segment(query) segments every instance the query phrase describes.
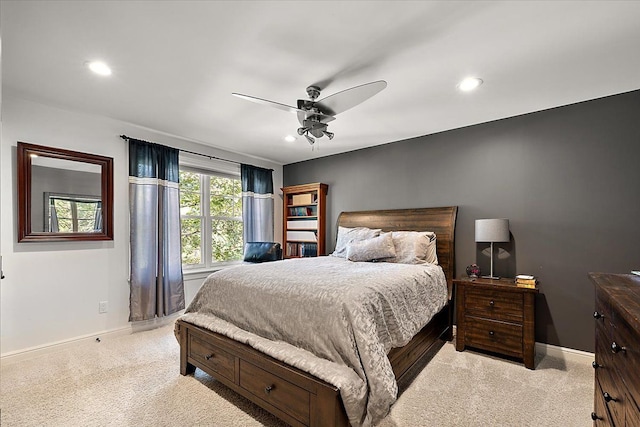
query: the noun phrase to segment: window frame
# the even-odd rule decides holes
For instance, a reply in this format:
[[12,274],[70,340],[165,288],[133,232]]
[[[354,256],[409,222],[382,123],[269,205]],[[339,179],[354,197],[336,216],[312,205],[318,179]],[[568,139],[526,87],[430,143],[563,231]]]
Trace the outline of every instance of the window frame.
[[[212,159],[205,159],[187,155],[180,154],[179,171],[184,171],[193,172],[201,174],[200,193],[201,206],[200,207],[200,215],[180,215],[180,222],[184,218],[195,218],[201,220],[200,230],[201,236],[201,264],[182,264],[183,273],[195,273],[209,271],[215,271],[230,266],[242,263],[242,259],[227,261],[212,261],[212,221],[216,219],[233,220],[233,217],[212,217],[210,211],[211,196],[210,189],[210,176],[213,176],[241,180],[240,166],[235,164],[231,165]],[[244,220],[240,211],[240,221],[244,227]]]

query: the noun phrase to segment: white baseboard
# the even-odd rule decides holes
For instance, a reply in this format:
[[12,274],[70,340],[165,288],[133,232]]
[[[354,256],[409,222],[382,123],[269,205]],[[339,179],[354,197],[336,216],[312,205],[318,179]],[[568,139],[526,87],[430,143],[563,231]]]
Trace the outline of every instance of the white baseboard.
[[[578,363],[591,363],[594,359],[594,353],[587,352],[570,348],[562,347],[544,343],[536,342],[535,345],[535,350],[537,355],[543,355],[563,360],[572,361]],[[457,333],[457,328],[455,324],[453,327],[454,337],[454,341]]]
[[112,329],[75,337],[68,339],[33,347],[11,352],[4,353],[0,355],[0,364],[3,366],[42,355],[55,352],[90,342],[95,342],[98,338],[102,341],[139,332],[158,328],[174,322],[182,313],[182,311],[169,316],[131,323],[125,327]]
[[536,342],[535,346],[536,350],[536,354],[542,354],[551,357],[579,363],[591,363],[594,359],[594,353],[587,352],[570,348],[556,346],[544,343]]

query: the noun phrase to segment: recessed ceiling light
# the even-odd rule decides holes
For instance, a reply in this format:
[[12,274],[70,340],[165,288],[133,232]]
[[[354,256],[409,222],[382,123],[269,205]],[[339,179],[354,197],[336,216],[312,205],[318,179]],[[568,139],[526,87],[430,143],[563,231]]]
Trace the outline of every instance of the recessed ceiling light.
[[91,61],[93,62],[88,62],[87,65],[91,71],[95,73],[103,76],[107,76],[112,74],[112,72],[108,65],[106,63],[99,61]]
[[283,139],[287,142],[291,142],[289,143],[296,141],[296,137],[295,137],[291,135],[288,135]]
[[473,77],[469,77],[464,79],[457,85],[457,86],[459,90],[464,91],[470,91],[475,89],[483,83],[483,80],[479,78]]

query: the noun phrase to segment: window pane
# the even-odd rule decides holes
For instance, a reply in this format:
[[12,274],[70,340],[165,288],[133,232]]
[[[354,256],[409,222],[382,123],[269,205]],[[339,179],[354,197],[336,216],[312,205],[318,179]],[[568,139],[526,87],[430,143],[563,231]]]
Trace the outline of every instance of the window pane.
[[243,251],[242,222],[234,220],[212,220],[212,262],[238,260],[242,259]]
[[201,219],[186,218],[181,220],[181,242],[182,246],[181,250],[182,254],[182,261],[183,265],[195,265],[202,264],[201,243],[202,243],[201,236]]
[[58,232],[73,232],[73,216],[72,212],[71,203],[69,200],[59,199],[54,199],[53,204],[54,205],[58,222]]
[[95,231],[96,226],[95,222],[97,210],[99,206],[99,202],[90,202],[76,201],[75,204],[76,204],[78,221],[78,232],[91,232]]
[[[238,179],[234,179],[212,176],[210,179],[210,189],[211,193],[210,202],[210,212],[212,217],[223,217],[240,219],[242,214],[241,207],[241,181]],[[240,209],[237,209],[238,201],[240,204]]]
[[200,215],[201,209],[201,175],[197,173],[185,171],[180,171],[180,181],[179,185],[180,193],[180,211],[181,215],[191,215],[196,216]]

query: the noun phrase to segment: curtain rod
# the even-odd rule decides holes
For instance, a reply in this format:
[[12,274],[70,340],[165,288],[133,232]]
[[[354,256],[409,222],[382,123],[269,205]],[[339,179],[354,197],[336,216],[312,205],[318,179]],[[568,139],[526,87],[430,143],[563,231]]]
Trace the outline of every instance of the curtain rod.
[[[178,149],[179,151],[195,155],[206,157],[210,159],[214,159],[231,163],[234,163],[240,165],[244,163],[236,161],[222,158],[210,155],[200,153],[182,149]],[[123,140],[136,139],[136,140],[151,144],[159,145],[159,144],[152,142],[126,136],[127,135],[119,135]],[[250,166],[257,167],[259,166],[251,165]],[[273,171],[273,169],[269,169],[267,170]],[[261,169],[267,169],[266,167]]]

